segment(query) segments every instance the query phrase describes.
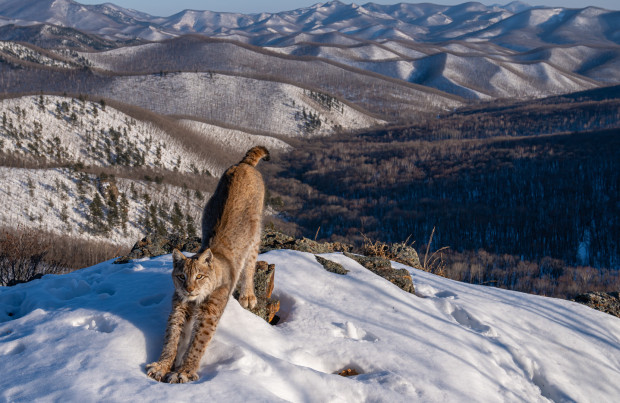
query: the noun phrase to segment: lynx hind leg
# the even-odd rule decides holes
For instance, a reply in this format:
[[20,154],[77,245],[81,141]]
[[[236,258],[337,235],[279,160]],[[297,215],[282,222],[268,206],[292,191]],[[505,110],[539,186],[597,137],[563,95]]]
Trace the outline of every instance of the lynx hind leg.
[[240,279],[240,293],[239,302],[242,307],[253,309],[257,304],[257,299],[254,292],[254,276],[256,268],[256,263],[259,250],[259,241],[255,240],[250,248],[250,251],[245,260]]

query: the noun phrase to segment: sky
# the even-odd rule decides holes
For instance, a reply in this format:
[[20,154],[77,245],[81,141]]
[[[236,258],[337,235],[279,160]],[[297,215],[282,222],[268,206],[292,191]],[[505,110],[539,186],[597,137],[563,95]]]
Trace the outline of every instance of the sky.
[[[186,9],[249,13],[286,11],[309,6],[324,1],[310,0],[265,0],[260,2],[253,0],[177,0],[173,1],[165,0],[108,0],[109,2],[125,8],[133,9],[157,16],[169,16]],[[620,5],[617,0],[537,0],[524,2],[534,5],[559,6],[573,8],[582,8],[590,5],[608,9],[616,10],[620,9]],[[411,3],[431,2],[429,3],[452,5],[462,3],[466,0],[422,0],[418,1],[405,1]],[[355,3],[362,4],[370,2],[381,4],[395,4],[403,1],[397,0],[363,0]],[[484,4],[506,4],[513,0],[478,0]],[[105,4],[106,0],[75,0],[79,3],[86,4]],[[340,0],[344,3],[353,3],[350,1]]]

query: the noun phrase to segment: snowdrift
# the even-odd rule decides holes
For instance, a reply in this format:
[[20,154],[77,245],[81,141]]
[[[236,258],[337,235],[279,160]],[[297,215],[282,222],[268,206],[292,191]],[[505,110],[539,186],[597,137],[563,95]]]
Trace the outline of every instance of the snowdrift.
[[[231,299],[199,369],[200,379],[192,384],[173,385],[155,382],[145,376],[145,365],[159,357],[172,293],[171,255],[117,265],[109,261],[65,275],[49,275],[30,283],[0,288],[0,389],[1,401],[192,401],[292,401],[297,402],[396,401],[451,402],[458,401],[593,401],[613,401],[620,393],[620,319],[568,301],[455,282],[395,263],[393,267],[406,268],[411,272],[417,295],[405,292],[339,253],[321,255],[351,270],[346,276],[325,271],[312,254],[278,249],[258,257],[277,266],[274,296],[281,300],[280,322],[274,327],[240,307],[236,301]],[[334,373],[352,367],[360,374],[344,378]]]

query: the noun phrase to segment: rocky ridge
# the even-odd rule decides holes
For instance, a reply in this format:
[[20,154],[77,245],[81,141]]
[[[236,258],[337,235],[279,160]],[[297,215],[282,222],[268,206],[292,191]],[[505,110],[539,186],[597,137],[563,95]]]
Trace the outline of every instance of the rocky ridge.
[[[405,269],[392,269],[389,258],[378,256],[366,256],[350,253],[355,249],[352,245],[341,243],[319,242],[305,238],[295,238],[272,229],[265,229],[262,234],[260,254],[275,249],[290,249],[315,254],[315,258],[328,271],[345,276],[349,272],[339,264],[317,255],[336,252],[342,252],[372,272],[385,278],[405,291],[411,293],[415,292],[411,276]],[[199,251],[201,246],[201,241],[199,237],[184,238],[176,235],[161,236],[151,233],[136,243],[127,255],[117,258],[114,263],[121,264],[128,263],[132,260],[153,257],[171,253],[175,248],[185,252],[195,253]],[[279,309],[280,302],[270,296],[274,288],[275,274],[275,266],[258,260],[254,279],[255,291],[258,302],[256,307],[251,311],[274,325],[278,320],[276,314]],[[416,251],[411,247],[404,244],[394,244],[389,247],[389,255],[393,260],[416,267],[420,267]],[[234,292],[233,296],[238,299],[238,293]]]

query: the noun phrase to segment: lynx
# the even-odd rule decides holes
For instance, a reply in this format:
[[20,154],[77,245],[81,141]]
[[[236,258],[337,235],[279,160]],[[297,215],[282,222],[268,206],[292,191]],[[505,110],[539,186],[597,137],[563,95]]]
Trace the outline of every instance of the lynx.
[[213,195],[204,207],[202,223],[202,248],[192,258],[186,258],[178,249],[173,251],[173,266],[172,277],[175,289],[172,301],[172,311],[168,320],[163,349],[158,361],[147,365],[147,375],[155,380],[171,383],[185,383],[199,379],[197,371],[201,359],[231,295],[239,281],[240,294],[239,301],[242,306],[253,308],[256,304],[253,280],[261,233],[264,196],[264,183],[261,175],[255,167],[261,159],[269,160],[269,153],[265,147],[254,147],[248,151],[240,163],[229,168],[222,177]]

